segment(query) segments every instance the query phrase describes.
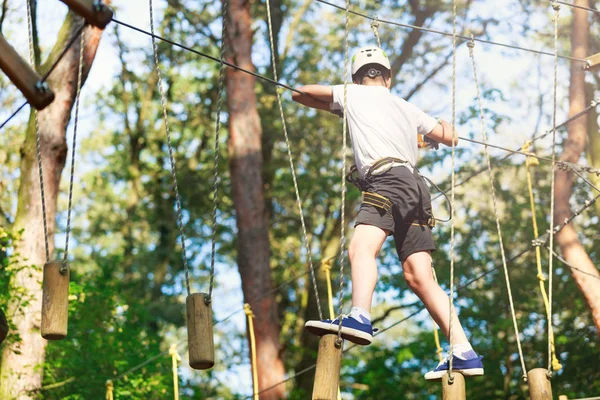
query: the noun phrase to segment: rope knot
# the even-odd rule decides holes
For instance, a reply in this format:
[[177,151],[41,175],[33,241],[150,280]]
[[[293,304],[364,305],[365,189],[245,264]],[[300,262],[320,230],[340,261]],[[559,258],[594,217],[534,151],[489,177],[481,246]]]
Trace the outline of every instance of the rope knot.
[[254,315],[251,309],[251,306],[247,303],[245,303],[244,306],[244,310],[245,314],[249,317],[254,317]]
[[558,13],[561,7],[560,4],[559,4],[555,1],[553,1],[552,4],[552,8]]
[[543,282],[546,280],[543,274],[539,273],[535,276],[537,276],[537,279]]

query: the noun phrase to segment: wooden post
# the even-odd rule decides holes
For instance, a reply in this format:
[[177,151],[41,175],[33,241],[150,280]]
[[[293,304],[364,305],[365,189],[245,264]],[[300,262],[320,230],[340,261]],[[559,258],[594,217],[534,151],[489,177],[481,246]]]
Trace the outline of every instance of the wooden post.
[[8,325],[6,317],[3,310],[1,308],[0,311],[0,344],[3,342],[6,337],[8,333]]
[[535,368],[537,369],[530,370],[527,375],[530,395],[531,400],[553,400],[551,385],[547,370],[543,368]]
[[442,378],[443,400],[466,400],[466,393],[464,376],[461,373],[452,371],[452,383],[450,383],[448,378],[448,374],[444,374]]
[[59,340],[63,339],[67,336],[68,320],[68,303],[69,281],[69,268],[68,264],[61,261],[53,261],[45,263],[43,271],[42,317],[41,322],[41,333],[42,337],[48,340]]
[[312,400],[336,400],[338,392],[340,371],[342,358],[343,342],[337,344],[338,338],[336,334],[326,334],[320,338],[319,345]]
[[104,29],[112,19],[113,15],[112,10],[99,0],[60,0],[75,12],[80,15],[89,23],[101,29]]
[[41,110],[50,104],[54,99],[54,94],[44,82],[43,84],[41,78],[31,67],[27,62],[22,59],[16,51],[6,40],[0,33],[0,68],[23,94],[31,105],[37,109]]
[[568,397],[565,395],[560,395],[558,400],[568,400]]
[[186,297],[189,359],[190,366],[195,369],[208,369],[214,366],[214,352],[213,329],[212,310],[210,304],[206,302],[208,295],[204,293],[193,293]]

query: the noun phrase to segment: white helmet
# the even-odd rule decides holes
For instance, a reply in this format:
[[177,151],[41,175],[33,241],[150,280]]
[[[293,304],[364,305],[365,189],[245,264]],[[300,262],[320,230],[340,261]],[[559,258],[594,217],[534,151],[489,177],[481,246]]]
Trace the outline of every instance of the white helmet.
[[391,66],[388,58],[384,51],[380,48],[375,46],[367,46],[359,49],[354,55],[352,59],[352,75],[353,77],[362,66],[369,64],[377,64],[391,70]]

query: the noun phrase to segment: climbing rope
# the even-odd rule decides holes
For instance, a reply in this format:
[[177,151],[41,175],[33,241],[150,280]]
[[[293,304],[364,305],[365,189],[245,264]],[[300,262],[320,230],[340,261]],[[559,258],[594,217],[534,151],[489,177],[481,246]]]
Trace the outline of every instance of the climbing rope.
[[379,48],[381,48],[380,36],[379,35],[378,29],[380,25],[379,22],[377,15],[375,15],[374,19],[371,23],[370,26],[373,31],[375,37]]
[[[41,135],[39,127],[38,111],[32,108],[34,115],[36,135],[36,152],[41,196],[42,214],[43,219],[44,239],[46,259],[46,263],[50,261],[49,241],[47,223],[47,214],[45,202],[45,195],[43,173],[41,149]],[[28,24],[29,46],[30,63],[35,70],[36,67],[35,57],[34,53],[32,12],[31,7],[31,2],[34,0],[27,0],[27,16]]]
[[[443,360],[443,351],[440,340],[439,333],[439,328],[437,324],[433,318],[432,318],[434,326],[433,328],[434,340],[436,347],[436,353],[440,362],[444,361]],[[432,262],[432,273],[435,283],[438,283],[437,276],[435,269],[433,265],[433,260]]]
[[[550,339],[552,332],[552,308],[553,286],[553,257],[552,253],[554,242],[554,231],[552,228],[550,231],[549,245],[550,249],[549,258],[548,288],[549,294],[548,321],[548,375],[552,376],[552,348]],[[560,6],[557,2],[552,2],[552,7],[555,13],[554,18],[554,50],[555,54],[554,65],[553,109],[553,127],[556,127],[557,101],[558,73],[558,23]],[[556,153],[556,129],[554,128],[552,134],[552,151],[551,174],[551,183],[550,216],[551,226],[553,226],[555,206],[555,175]]]
[[454,139],[456,134],[455,126],[456,122],[455,118],[456,112],[456,59],[457,37],[456,33],[457,17],[457,1],[453,0],[453,26],[452,43],[453,47],[452,56],[452,87],[451,128],[452,141],[451,152],[451,207],[450,214],[451,223],[450,246],[450,284],[449,307],[449,332],[448,336],[449,346],[449,359],[448,380],[449,384],[453,382],[453,377],[452,373],[453,367],[453,345],[452,341],[453,337],[454,313],[455,313],[453,300],[454,294],[454,278],[455,256],[455,193],[456,177],[455,166],[456,156]]
[[342,144],[342,161],[341,208],[340,217],[341,221],[340,236],[340,247],[339,262],[340,266],[339,311],[338,337],[336,345],[341,347],[343,342],[341,337],[342,321],[344,283],[345,246],[346,242],[345,231],[345,212],[346,190],[346,166],[347,144],[348,117],[347,108],[348,67],[349,61],[349,36],[350,6],[350,0],[346,0],[345,29],[344,75],[343,123]]
[[248,328],[250,339],[251,366],[252,371],[253,383],[253,394],[254,400],[259,400],[259,393],[258,372],[257,368],[256,345],[254,329],[253,321],[254,315],[251,309],[250,304],[246,303],[244,306],[244,310],[247,317]]
[[78,71],[77,86],[74,123],[72,145],[72,152],[70,173],[68,197],[67,218],[65,244],[65,249],[62,267],[61,268],[61,273],[65,273],[68,260],[69,246],[69,237],[71,229],[71,221],[72,201],[74,180],[76,147],[80,105],[80,97],[82,85],[83,67],[83,60],[85,44],[85,36],[84,31],[82,31],[80,41],[80,49]]
[[158,54],[158,47],[155,39],[154,30],[153,0],[149,0],[150,22],[152,36],[152,40],[154,61],[154,67],[157,75],[158,83],[158,87],[161,99],[161,103],[165,128],[167,139],[168,148],[173,184],[173,189],[175,193],[176,207],[177,217],[181,240],[183,265],[184,269],[187,294],[189,296],[191,292],[190,288],[189,277],[188,264],[186,255],[185,236],[183,229],[183,218],[176,174],[176,163],[173,154],[173,150],[171,140],[171,135],[168,120],[166,97],[163,84],[163,80],[160,68]]
[[223,61],[225,57],[226,36],[226,32],[228,9],[228,0],[222,1],[222,28],[220,56],[220,63],[218,87],[215,129],[214,158],[213,163],[214,167],[213,174],[213,198],[212,221],[211,244],[210,274],[209,283],[209,290],[208,295],[205,299],[205,302],[210,302],[212,299],[212,294],[214,286],[215,266],[217,231],[218,192],[219,184],[219,159],[221,116],[225,74],[225,65]]
[[172,361],[173,384],[174,386],[174,400],[179,400],[178,375],[178,364],[181,360],[181,358],[177,351],[177,344],[172,344],[169,349],[169,354],[171,355]]
[[[527,381],[527,371],[520,341],[520,335],[514,305],[508,269],[504,247],[496,196],[494,179],[488,147],[484,145],[484,150],[486,158],[488,170],[494,214],[504,273],[507,289],[512,320],[515,332],[515,336],[523,372],[523,379]],[[487,133],[485,125],[485,115],[484,113],[474,53],[474,49],[475,41],[468,42],[469,54],[472,61],[473,71],[476,88],[481,126],[481,132],[483,137],[484,143],[487,143]]]
[[114,400],[113,394],[114,388],[114,386],[112,380],[107,380],[106,383],[106,394],[105,399],[108,400]]
[[[537,159],[530,157],[526,157],[526,166],[528,189],[530,201],[530,205],[532,216],[532,220],[534,236],[539,237],[535,204],[535,203],[531,173],[531,167],[540,165]],[[540,292],[543,300],[547,318],[549,318],[549,303],[547,294],[544,283],[545,279],[542,268],[541,257],[541,250],[539,246],[535,246],[535,250],[537,271],[537,276],[539,283]],[[551,343],[552,353],[552,364],[554,370],[560,370],[562,366],[556,356],[556,354],[553,329],[551,331],[549,339]],[[527,151],[531,142],[527,141],[523,147]]]
[[[279,88],[276,88],[276,96],[285,139],[288,158],[293,181],[297,204],[302,230],[302,239],[307,255],[309,265],[309,269],[318,309],[319,319],[323,321],[323,316],[319,293],[314,268],[309,240],[303,212],[302,200],[300,195],[290,142],[281,99]],[[274,48],[274,44],[270,2],[271,1],[267,0],[266,2],[268,27],[269,31],[269,40],[271,52],[271,58],[274,80],[278,82],[278,77],[275,56],[277,49]]]
[[328,306],[330,317],[329,317],[332,321],[335,317],[333,303],[333,295],[331,277],[331,265],[333,258],[330,258],[321,262],[322,270],[325,272],[327,285]]

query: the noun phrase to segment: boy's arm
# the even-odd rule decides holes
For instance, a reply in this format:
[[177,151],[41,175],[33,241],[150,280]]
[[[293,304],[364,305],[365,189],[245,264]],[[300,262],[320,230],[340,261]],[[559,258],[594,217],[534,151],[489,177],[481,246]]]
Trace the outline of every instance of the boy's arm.
[[312,108],[331,111],[330,105],[333,101],[333,90],[331,86],[321,85],[306,85],[298,88],[298,91],[303,93],[293,92],[292,95],[292,99],[299,103]]
[[[435,141],[443,144],[447,146],[452,146],[451,125],[447,122],[443,120],[439,120],[439,123],[435,125],[435,126],[430,133],[426,135],[426,138],[431,139]],[[455,130],[454,141],[454,146],[458,145],[458,134]]]

